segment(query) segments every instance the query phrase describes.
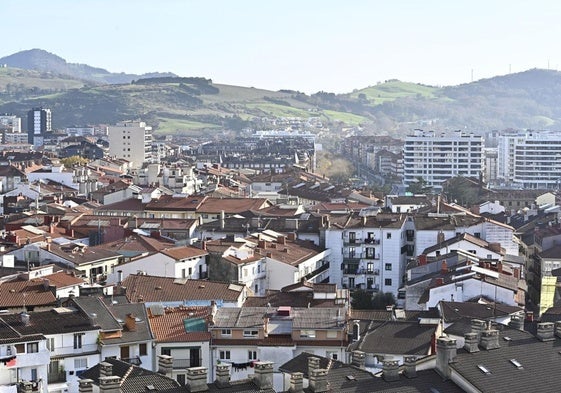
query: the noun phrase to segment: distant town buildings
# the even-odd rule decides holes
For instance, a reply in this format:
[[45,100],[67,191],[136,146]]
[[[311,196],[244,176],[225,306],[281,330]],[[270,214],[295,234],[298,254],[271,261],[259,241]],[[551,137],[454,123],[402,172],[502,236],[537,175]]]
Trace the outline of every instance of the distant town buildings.
[[34,108],[28,112],[27,117],[27,121],[28,143],[36,147],[43,145],[43,141],[46,134],[52,132],[52,117],[51,110],[46,108]]
[[141,121],[125,121],[108,127],[109,152],[109,156],[127,160],[132,162],[133,167],[137,168],[141,167],[143,163],[152,161],[152,128]]

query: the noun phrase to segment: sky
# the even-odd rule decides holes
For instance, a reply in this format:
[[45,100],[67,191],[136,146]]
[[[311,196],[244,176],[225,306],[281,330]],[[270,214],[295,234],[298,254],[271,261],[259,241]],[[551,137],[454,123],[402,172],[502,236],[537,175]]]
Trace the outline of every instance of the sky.
[[117,0],[0,0],[0,58],[27,49],[40,48],[57,55],[72,63],[81,63],[111,71],[140,74],[155,71],[210,78],[216,83],[276,90],[291,89],[311,94],[319,91],[346,93],[392,79],[438,86],[453,85],[534,68],[557,69],[561,68],[561,53],[558,49],[561,36],[561,1],[479,0],[385,0]]

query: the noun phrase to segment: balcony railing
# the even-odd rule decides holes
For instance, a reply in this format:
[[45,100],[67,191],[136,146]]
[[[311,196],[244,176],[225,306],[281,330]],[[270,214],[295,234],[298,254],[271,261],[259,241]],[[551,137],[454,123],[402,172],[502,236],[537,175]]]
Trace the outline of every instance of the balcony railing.
[[199,358],[174,358],[173,361],[173,369],[183,369],[193,367],[200,367],[201,365],[201,359]]
[[366,238],[364,241],[364,243],[374,245],[379,245],[380,243],[380,239],[370,238]]
[[379,275],[379,269],[356,268],[355,268],[347,268],[342,270],[344,274],[353,275]]
[[329,262],[327,262],[315,270],[305,275],[306,280],[308,280],[318,275],[329,268]]
[[66,373],[64,372],[51,372],[53,373],[48,373],[47,379],[49,384],[52,383],[60,383],[67,382],[66,379]]

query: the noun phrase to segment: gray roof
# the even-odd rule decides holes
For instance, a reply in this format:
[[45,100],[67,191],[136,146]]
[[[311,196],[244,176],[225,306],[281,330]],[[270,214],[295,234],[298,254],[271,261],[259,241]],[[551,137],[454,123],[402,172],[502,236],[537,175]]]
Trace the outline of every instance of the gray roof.
[[87,315],[94,316],[95,314],[95,323],[99,326],[102,331],[114,331],[123,329],[121,325],[109,311],[100,298],[94,297],[82,296],[73,298],[71,302],[84,311]]
[[218,309],[214,319],[214,327],[237,328],[262,327],[265,325],[263,320],[267,311],[267,307],[245,307],[241,308],[223,307]]
[[142,303],[134,303],[132,304],[114,304],[107,306],[107,307],[114,317],[119,321],[125,321],[127,314],[131,314],[135,316],[136,320],[135,325],[135,330],[130,330],[123,328],[122,336],[117,338],[104,339],[102,344],[113,344],[131,342],[144,341],[151,340],[153,337],[148,320],[145,305]]
[[[505,327],[499,333],[500,348],[491,350],[483,350],[473,353],[469,353],[462,349],[458,350],[455,362],[450,363],[450,367],[478,389],[483,392],[507,393],[518,392],[560,392],[559,374],[561,376],[561,362],[559,361],[561,345],[561,340],[557,337],[552,341],[542,342],[527,332]],[[477,365],[481,365],[490,370],[489,374],[483,373]],[[522,366],[517,368],[510,360],[515,358]],[[505,340],[506,336],[510,340]]]
[[404,322],[392,321],[380,322],[372,321],[365,335],[356,342],[349,346],[350,350],[359,350],[367,353],[374,354],[411,355],[416,355],[421,356],[430,354],[432,337],[435,332],[436,325],[424,325],[414,322]]
[[441,301],[439,305],[444,322],[453,322],[465,317],[477,319],[493,319],[496,317],[501,317],[523,312],[522,308],[499,303],[493,304],[486,304],[475,302],[453,302]]

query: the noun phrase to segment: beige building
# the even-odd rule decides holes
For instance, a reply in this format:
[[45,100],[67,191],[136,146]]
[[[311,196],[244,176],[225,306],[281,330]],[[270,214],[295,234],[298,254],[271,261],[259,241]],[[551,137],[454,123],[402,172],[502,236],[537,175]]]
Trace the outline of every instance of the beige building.
[[108,156],[127,160],[131,162],[133,168],[140,168],[144,162],[151,162],[152,158],[151,150],[152,138],[152,128],[148,126],[143,122],[138,122],[126,121],[113,126],[108,126],[109,152]]

